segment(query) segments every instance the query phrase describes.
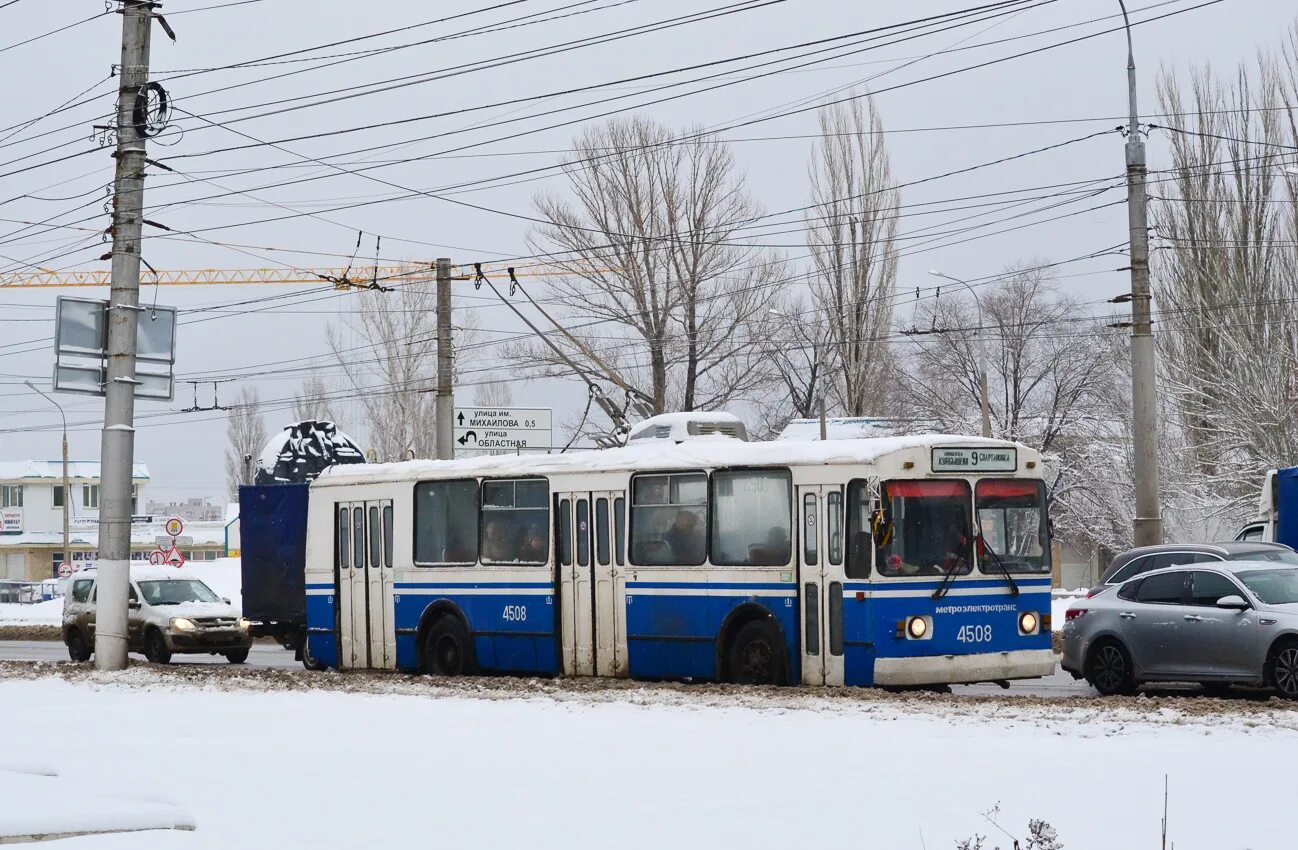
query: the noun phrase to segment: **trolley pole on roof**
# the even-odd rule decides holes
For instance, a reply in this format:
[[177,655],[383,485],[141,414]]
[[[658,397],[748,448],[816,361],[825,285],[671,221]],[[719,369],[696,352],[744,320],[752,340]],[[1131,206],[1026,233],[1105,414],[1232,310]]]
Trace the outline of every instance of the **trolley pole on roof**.
[[436,434],[435,447],[436,459],[449,460],[454,458],[453,428],[454,424],[452,313],[451,287],[453,278],[451,261],[447,258],[438,258],[436,262],[437,314],[437,385],[435,415],[436,419]]
[[1130,26],[1124,1],[1120,0],[1128,44],[1128,65],[1129,124],[1125,149],[1128,197],[1132,318],[1132,336],[1133,476],[1135,488],[1135,516],[1133,526],[1133,541],[1136,546],[1159,544],[1163,538],[1161,517],[1159,485],[1155,352],[1152,334],[1146,187],[1146,152],[1138,121],[1136,70]]
[[104,422],[101,449],[101,491],[94,665],[100,670],[123,670],[127,663],[127,634],[134,435],[133,421],[136,381],[136,350],[146,141],[135,115],[137,97],[148,83],[151,29],[154,5],[148,0],[121,0],[122,28],[120,79],[116,126],[117,138],[113,206],[110,303],[107,313],[107,362]]

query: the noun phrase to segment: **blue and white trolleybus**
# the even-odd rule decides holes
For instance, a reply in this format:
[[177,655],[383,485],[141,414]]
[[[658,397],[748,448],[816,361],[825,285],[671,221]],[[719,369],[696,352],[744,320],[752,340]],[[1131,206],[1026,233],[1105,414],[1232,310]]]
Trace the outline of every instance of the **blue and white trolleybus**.
[[673,414],[640,423],[627,447],[571,454],[505,456],[334,467],[310,485],[306,561],[308,655],[317,663],[340,668],[396,669],[445,675],[495,673],[709,680],[741,683],[902,686],[1006,680],[1050,675],[1055,667],[1050,638],[1050,544],[1041,458],[1033,449],[1011,442],[964,436],[916,436],[851,440],[747,442],[737,421],[718,415]]

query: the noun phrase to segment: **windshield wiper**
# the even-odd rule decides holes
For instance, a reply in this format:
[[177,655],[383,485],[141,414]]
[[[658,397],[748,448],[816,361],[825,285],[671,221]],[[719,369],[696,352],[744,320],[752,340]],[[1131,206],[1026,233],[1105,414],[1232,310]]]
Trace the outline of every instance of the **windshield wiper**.
[[950,567],[943,573],[942,578],[938,586],[931,595],[931,599],[939,599],[946,595],[956,575],[961,567],[962,559],[954,559]]
[[1000,570],[1006,579],[1013,597],[1021,594],[1017,584],[1005,564],[999,556],[986,542],[981,534],[975,539],[980,542],[984,550],[991,555],[992,560],[1000,567]]

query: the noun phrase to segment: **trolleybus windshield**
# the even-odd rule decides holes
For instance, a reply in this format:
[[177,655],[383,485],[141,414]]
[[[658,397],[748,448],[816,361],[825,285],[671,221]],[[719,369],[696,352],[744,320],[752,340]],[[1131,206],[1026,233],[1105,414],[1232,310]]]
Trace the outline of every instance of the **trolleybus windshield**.
[[877,550],[876,561],[880,574],[887,576],[931,576],[967,574],[973,567],[969,484],[962,480],[895,480],[883,483],[881,495],[883,515],[875,533]]
[[976,502],[979,531],[987,546],[999,559],[1000,564],[989,564],[990,554],[984,554],[982,568],[983,572],[999,572],[1001,568],[1010,573],[1049,573],[1050,566],[1044,483],[1038,480],[1014,479],[989,479],[979,481],[976,486]]

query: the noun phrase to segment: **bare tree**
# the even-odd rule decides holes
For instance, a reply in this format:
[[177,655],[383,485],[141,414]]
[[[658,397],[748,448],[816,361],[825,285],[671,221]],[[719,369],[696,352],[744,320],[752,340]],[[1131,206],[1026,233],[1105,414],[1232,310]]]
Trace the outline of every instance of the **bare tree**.
[[1109,363],[1106,346],[1091,326],[1069,322],[1081,311],[1076,299],[1060,294],[1049,275],[1035,264],[1007,269],[1005,278],[982,295],[982,328],[972,317],[979,315],[972,301],[961,293],[922,303],[916,324],[936,331],[919,338],[911,372],[904,380],[913,404],[925,416],[951,432],[977,433],[980,414],[979,360],[987,362],[992,425],[995,435],[1027,443],[1047,453],[1093,430],[1095,404],[1104,385]]
[[[751,331],[753,320],[767,311],[780,264],[759,249],[745,246],[737,231],[758,214],[726,144],[693,130],[681,136],[647,117],[613,119],[578,136],[565,168],[573,200],[543,194],[534,200],[539,216],[549,222],[532,233],[532,244],[565,274],[551,285],[551,296],[565,305],[563,321],[569,332],[553,338],[579,365],[604,363],[650,403],[654,412],[717,408],[755,388],[762,378],[759,341]],[[512,350],[515,360],[547,374],[571,374],[571,370],[543,344],[529,344]],[[579,327],[597,325],[587,333]]]
[[259,397],[255,388],[243,387],[227,415],[227,431],[228,443],[225,459],[228,489],[232,500],[237,500],[239,486],[253,483],[253,463],[249,459],[255,459],[269,441],[264,421],[259,411]]
[[1298,423],[1292,414],[1298,403],[1298,178],[1286,172],[1298,146],[1298,22],[1277,51],[1262,52],[1253,64],[1242,64],[1226,79],[1205,68],[1192,71],[1187,84],[1165,73],[1159,83],[1161,110],[1171,115],[1172,169],[1155,211],[1155,235],[1159,241],[1153,280],[1159,309],[1157,313],[1162,387],[1175,405],[1207,515],[1230,528],[1247,519],[1255,504],[1259,484],[1266,469],[1298,461]]
[[813,200],[806,217],[807,241],[814,263],[811,291],[828,332],[833,369],[828,386],[842,412],[855,417],[884,410],[892,363],[887,338],[891,328],[898,256],[894,250],[899,199],[884,146],[882,121],[869,97],[823,107],[819,113],[821,136],[809,169]]
[[327,385],[319,374],[313,373],[303,383],[302,391],[294,396],[294,405],[293,414],[295,421],[315,420],[332,422],[341,426],[333,410]]
[[497,380],[489,380],[479,384],[475,389],[474,404],[478,407],[492,407],[499,408],[509,406],[512,402],[512,391],[508,382]]
[[786,295],[773,301],[773,306],[758,325],[765,370],[770,372],[765,394],[757,400],[756,409],[761,421],[756,434],[769,436],[779,433],[791,419],[818,416],[820,400],[826,397],[831,368],[831,330],[817,306],[796,295]]
[[[435,288],[423,282],[395,286],[389,291],[369,290],[356,296],[354,319],[348,322],[348,330],[363,342],[359,345],[345,345],[342,329],[331,326],[327,329],[327,341],[344,376],[345,392],[360,402],[364,417],[364,441],[383,463],[411,457],[431,457],[435,452],[436,425],[435,400],[437,353]],[[474,333],[462,324],[454,340],[456,347],[468,344]]]
[[971,297],[960,292],[923,303],[915,324],[933,331],[917,338],[909,369],[901,373],[911,414],[946,432],[975,434],[980,431],[979,361],[986,360],[993,434],[1029,445],[1047,455],[1056,531],[1065,539],[1082,546],[1117,546],[1129,540],[1134,490],[1130,483],[1129,403],[1117,367],[1125,350],[1113,346],[1116,333],[1101,322],[1075,322],[1081,308],[1076,300],[1059,292],[1051,278],[1035,263],[1006,270],[1005,278],[980,295],[983,310],[981,324]]

